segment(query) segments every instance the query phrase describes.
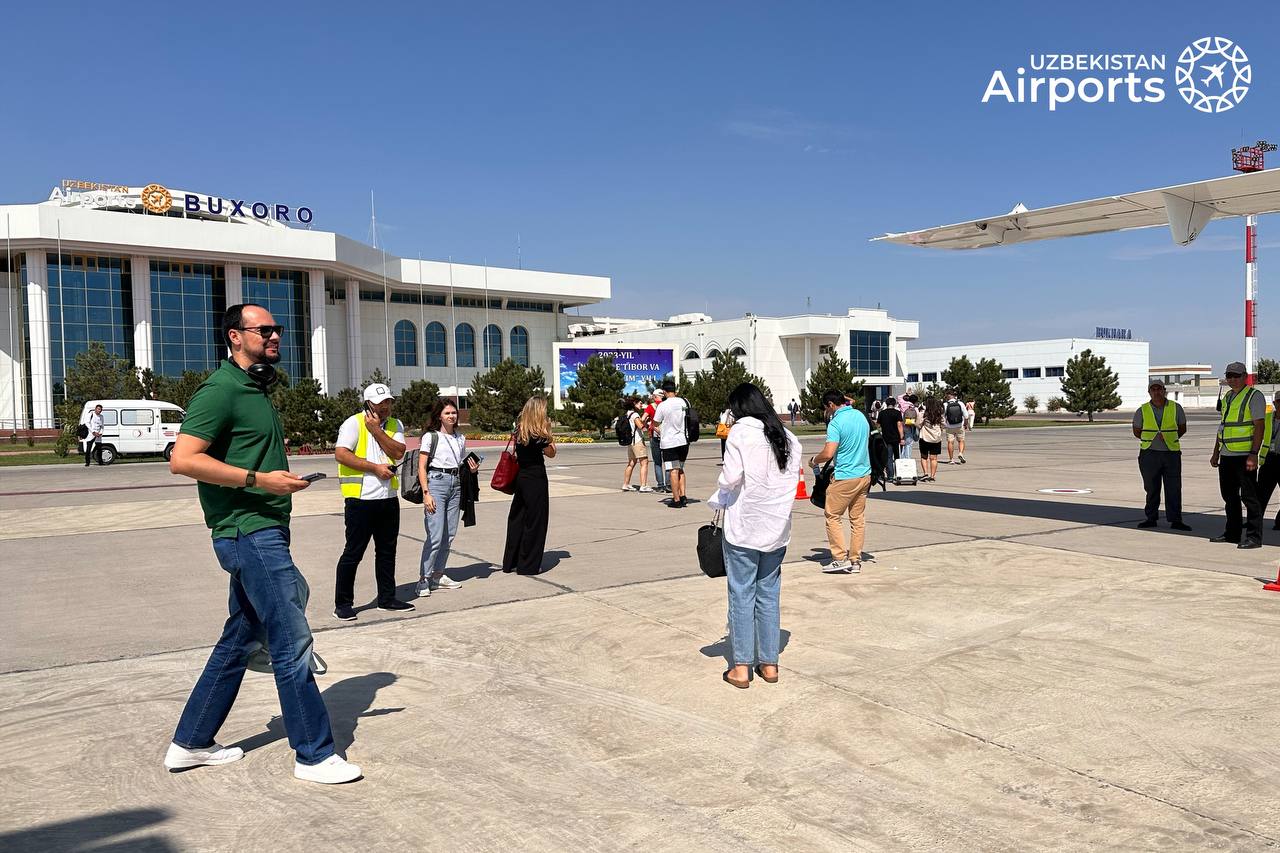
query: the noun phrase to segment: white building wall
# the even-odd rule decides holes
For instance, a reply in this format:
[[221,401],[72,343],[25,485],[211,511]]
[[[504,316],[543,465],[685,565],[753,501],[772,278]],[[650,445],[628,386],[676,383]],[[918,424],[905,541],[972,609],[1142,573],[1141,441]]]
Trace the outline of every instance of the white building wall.
[[16,270],[18,263],[14,260],[15,271],[11,273],[0,273],[0,283],[4,284],[0,292],[0,429],[7,431],[26,425],[18,422],[27,411],[26,391],[23,361],[21,357],[23,332],[21,279]]
[[[942,383],[941,374],[955,357],[966,356],[974,363],[985,358],[995,359],[1006,369],[1018,369],[1018,379],[1008,379],[1016,406],[1023,410],[1023,399],[1029,395],[1037,395],[1042,411],[1051,396],[1062,396],[1061,377],[1044,377],[1045,369],[1052,367],[1065,368],[1067,361],[1086,349],[1106,358],[1107,364],[1119,377],[1118,393],[1122,400],[1121,410],[1133,410],[1148,399],[1149,343],[1144,341],[1123,341],[1096,339],[1071,338],[936,348],[914,348],[909,349],[910,373],[920,375],[919,384],[929,384],[922,375],[931,372],[938,374],[938,382]],[[1041,379],[1023,378],[1024,368],[1041,368]]]

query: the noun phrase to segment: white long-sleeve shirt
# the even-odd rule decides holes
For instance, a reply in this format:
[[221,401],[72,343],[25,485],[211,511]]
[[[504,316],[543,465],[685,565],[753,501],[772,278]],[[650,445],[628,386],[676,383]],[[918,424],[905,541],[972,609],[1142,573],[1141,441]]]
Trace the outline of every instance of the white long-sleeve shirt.
[[770,552],[786,546],[790,541],[791,519],[797,484],[803,464],[800,442],[789,430],[785,431],[791,453],[784,471],[780,469],[772,449],[764,435],[763,423],[755,417],[746,417],[736,422],[731,428],[717,485],[718,489],[708,502],[711,509],[724,509],[723,533],[729,543],[740,547]]

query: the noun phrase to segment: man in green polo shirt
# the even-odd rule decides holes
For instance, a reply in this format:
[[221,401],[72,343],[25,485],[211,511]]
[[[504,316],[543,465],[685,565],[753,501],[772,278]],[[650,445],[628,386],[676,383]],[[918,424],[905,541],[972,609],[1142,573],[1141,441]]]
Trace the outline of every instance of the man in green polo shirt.
[[222,747],[213,740],[233,705],[251,653],[265,644],[269,650],[288,741],[296,753],[295,777],[322,783],[350,782],[361,777],[361,769],[336,754],[329,717],[311,670],[312,635],[304,613],[310,589],[289,553],[291,495],[310,484],[288,470],[281,424],[269,396],[284,330],[261,305],[230,305],[222,320],[222,337],[231,355],[193,394],[170,459],[171,472],[197,479],[199,496],[219,564],[230,576],[229,617],[182,714],[164,763],[171,771],[229,763],[244,756],[240,747]]

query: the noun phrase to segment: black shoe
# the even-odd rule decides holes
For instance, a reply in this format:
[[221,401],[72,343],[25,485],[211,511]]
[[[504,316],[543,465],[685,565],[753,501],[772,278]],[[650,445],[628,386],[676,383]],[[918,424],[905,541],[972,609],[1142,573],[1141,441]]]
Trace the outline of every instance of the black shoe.
[[357,613],[350,605],[341,605],[335,607],[333,614],[335,618],[344,621],[353,621],[357,619]]
[[394,599],[384,602],[379,602],[376,609],[387,611],[410,611],[416,609],[412,604]]
[[1181,531],[1192,531],[1192,527],[1182,522],[1176,522],[1170,524],[1170,528],[1174,530]]
[[1155,520],[1147,519],[1137,524],[1136,527],[1144,529],[1157,527],[1157,521]]
[[1256,549],[1262,547],[1262,543],[1259,541],[1247,541],[1237,545],[1237,549]]
[[1207,541],[1214,543],[1225,543],[1234,544],[1237,540],[1229,539],[1224,533],[1223,535],[1212,537]]

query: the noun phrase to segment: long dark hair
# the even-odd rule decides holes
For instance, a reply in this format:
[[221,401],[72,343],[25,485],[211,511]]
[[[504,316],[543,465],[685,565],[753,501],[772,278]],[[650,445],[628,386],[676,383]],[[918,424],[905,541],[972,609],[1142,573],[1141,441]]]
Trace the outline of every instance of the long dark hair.
[[445,409],[452,406],[457,411],[457,407],[450,399],[439,398],[429,411],[425,432],[441,431],[442,427],[442,415]]
[[786,431],[781,421],[759,388],[751,383],[742,383],[733,390],[729,396],[728,403],[729,409],[735,420],[751,417],[759,419],[764,424],[764,434],[772,449],[780,470],[786,471],[791,451]]
[[931,425],[941,425],[943,417],[943,407],[941,401],[934,397],[929,397],[925,404],[924,423]]

